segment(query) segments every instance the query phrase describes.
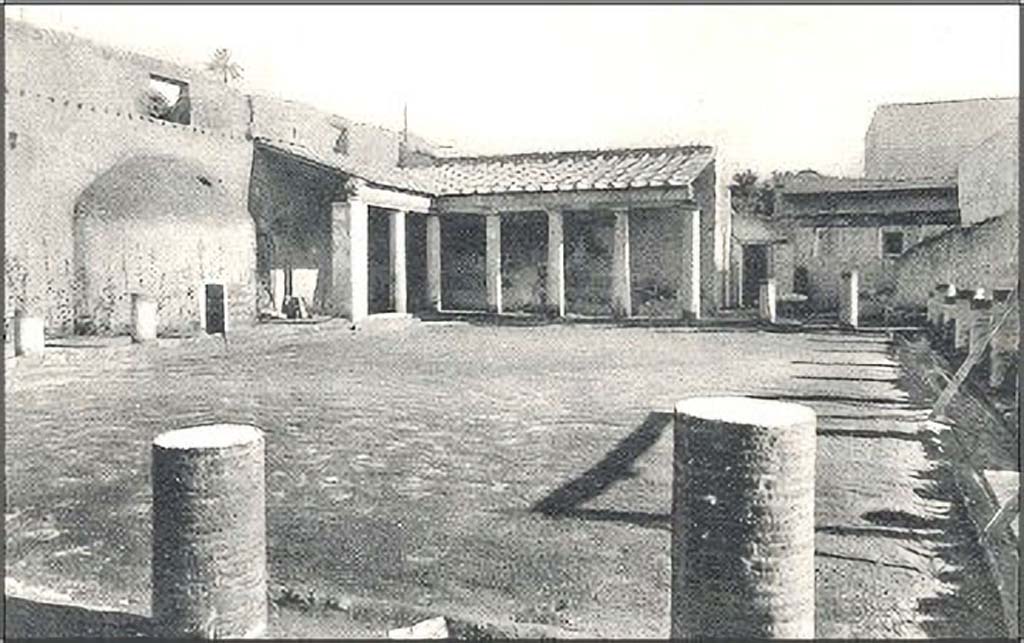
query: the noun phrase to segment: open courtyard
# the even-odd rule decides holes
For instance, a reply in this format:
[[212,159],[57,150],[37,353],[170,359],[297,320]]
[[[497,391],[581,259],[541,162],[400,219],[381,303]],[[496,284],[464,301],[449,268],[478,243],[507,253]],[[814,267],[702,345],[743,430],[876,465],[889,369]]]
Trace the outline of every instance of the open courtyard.
[[[345,605],[354,598],[372,599],[482,622],[548,624],[570,635],[666,637],[669,632],[672,405],[688,395],[743,394],[807,403],[818,412],[816,519],[817,636],[827,637],[1003,636],[999,598],[951,477],[939,435],[922,429],[930,402],[911,392],[887,334],[773,333],[752,328],[630,328],[607,325],[500,325],[426,321],[399,329],[369,326],[355,332],[339,321],[320,325],[268,325],[222,340],[162,341],[160,346],[78,347],[8,363],[6,384],[7,574],[9,596],[148,615],[150,590],[150,444],[158,432],[212,422],[252,423],[266,430],[268,550],[271,598],[313,596],[317,605]],[[331,636],[331,617],[320,615],[314,635]],[[280,607],[272,615],[270,634],[285,632]],[[291,617],[288,633],[314,633]]]

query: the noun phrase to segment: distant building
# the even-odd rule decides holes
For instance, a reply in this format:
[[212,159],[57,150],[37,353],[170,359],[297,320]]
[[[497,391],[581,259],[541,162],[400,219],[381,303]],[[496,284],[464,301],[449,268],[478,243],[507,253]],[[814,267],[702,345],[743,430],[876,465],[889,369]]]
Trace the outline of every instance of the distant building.
[[693,317],[714,313],[725,301],[728,266],[730,211],[712,147],[697,145],[465,157],[410,134],[361,123],[280,98],[241,95],[209,73],[97,44],[71,35],[5,19],[6,196],[5,275],[9,303],[45,318],[48,334],[124,332],[128,326],[130,294],[142,291],[158,302],[161,333],[193,332],[205,329],[213,311],[225,315],[229,328],[255,322],[261,310],[282,309],[284,296],[303,297],[314,313],[358,319],[372,312],[437,310],[544,311],[550,314]]
[[[847,270],[859,270],[865,315],[880,313],[881,306],[920,307],[937,281],[973,283],[988,289],[1015,284],[1017,235],[1018,159],[1017,97],[939,102],[883,105],[877,109],[865,139],[865,178],[830,177],[804,172],[788,179],[777,190],[774,217],[764,224],[787,242],[769,246],[768,273],[777,279],[780,294],[797,291],[808,296],[813,307],[828,310],[837,306],[840,275]],[[962,256],[948,252],[942,261],[933,261],[940,248],[962,248]],[[746,271],[743,278],[752,280],[762,277]],[[928,268],[922,268],[924,257],[932,258]],[[736,284],[740,290],[752,288],[751,284]]]

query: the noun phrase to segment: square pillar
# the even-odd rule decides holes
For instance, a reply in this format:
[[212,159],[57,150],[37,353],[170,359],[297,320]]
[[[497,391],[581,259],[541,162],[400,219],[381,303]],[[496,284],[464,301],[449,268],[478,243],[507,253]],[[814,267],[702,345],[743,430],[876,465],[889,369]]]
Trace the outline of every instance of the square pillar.
[[839,306],[839,325],[850,328],[857,328],[859,325],[859,276],[856,270],[842,273],[842,282],[839,295],[840,299]]
[[962,289],[957,291],[953,314],[954,323],[953,334],[953,348],[954,352],[960,352],[968,350],[971,321],[971,302],[977,293],[972,289]]
[[547,305],[551,314],[561,317],[565,317],[565,285],[564,262],[564,231],[563,212],[556,210],[548,210],[548,236],[546,282],[545,287]]
[[361,201],[352,199],[346,202],[333,203],[331,227],[332,235],[332,260],[331,291],[329,299],[329,308],[336,314],[346,316],[354,322],[364,319],[368,313],[368,205]]
[[496,313],[502,313],[501,270],[501,220],[499,214],[488,214],[486,218],[486,282],[488,311]]
[[389,253],[391,280],[390,286],[392,302],[396,313],[407,313],[406,228],[407,213],[403,211],[391,211],[390,216],[389,235],[390,239],[389,246]]
[[629,215],[628,210],[613,210],[615,218],[612,265],[612,305],[615,316],[622,317],[628,317],[632,315],[631,304],[631,278],[629,232]]
[[426,256],[427,288],[430,306],[433,311],[441,311],[441,227],[440,217],[435,214],[428,214],[426,218]]
[[681,310],[680,318],[700,319],[701,311],[700,301],[701,287],[700,223],[700,211],[696,209],[685,209],[681,214],[682,238],[681,250],[682,268],[682,278],[679,286],[678,299]]

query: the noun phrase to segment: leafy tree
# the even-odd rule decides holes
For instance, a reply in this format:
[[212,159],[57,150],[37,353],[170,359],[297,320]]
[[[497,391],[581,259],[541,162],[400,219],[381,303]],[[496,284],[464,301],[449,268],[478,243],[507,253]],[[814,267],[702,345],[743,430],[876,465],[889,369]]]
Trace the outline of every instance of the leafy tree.
[[207,69],[222,77],[224,84],[242,78],[244,70],[240,65],[231,60],[231,54],[229,50],[225,48],[218,48],[211,59],[207,64]]

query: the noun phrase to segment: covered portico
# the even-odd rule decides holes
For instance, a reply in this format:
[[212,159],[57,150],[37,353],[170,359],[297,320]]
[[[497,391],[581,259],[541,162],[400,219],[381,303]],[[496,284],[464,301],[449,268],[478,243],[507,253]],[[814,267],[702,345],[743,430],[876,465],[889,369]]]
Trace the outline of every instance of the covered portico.
[[[597,314],[594,306],[586,307],[583,302],[601,301],[603,288],[610,314],[621,318],[635,315],[637,300],[648,294],[636,276],[656,273],[674,287],[665,299],[671,299],[669,316],[690,319],[700,318],[700,211],[687,185],[672,187],[441,196],[435,199],[428,220],[428,250],[428,282],[431,286],[431,302],[440,310],[459,309],[442,290],[445,248],[441,228],[457,217],[474,218],[483,230],[483,279],[478,282],[485,294],[485,310],[494,313],[508,312],[507,289],[528,290],[529,294],[515,298],[522,308],[523,300],[553,316]],[[530,262],[530,257],[541,258],[542,268],[536,275],[509,274],[509,267]],[[587,240],[598,236],[599,251],[587,247]],[[516,238],[514,243],[504,243],[512,231]],[[531,217],[541,225],[530,225],[525,221]],[[532,234],[514,233],[518,229],[525,229]],[[538,282],[534,288],[529,288],[531,278]],[[567,263],[567,245],[572,252]]]

